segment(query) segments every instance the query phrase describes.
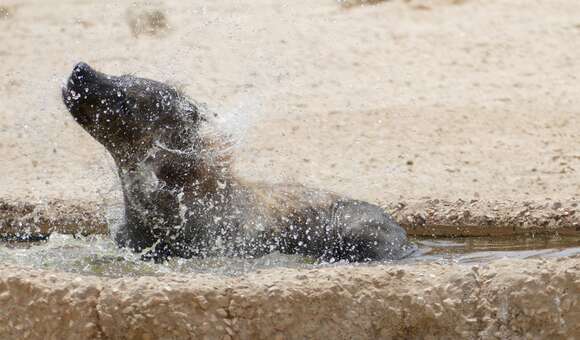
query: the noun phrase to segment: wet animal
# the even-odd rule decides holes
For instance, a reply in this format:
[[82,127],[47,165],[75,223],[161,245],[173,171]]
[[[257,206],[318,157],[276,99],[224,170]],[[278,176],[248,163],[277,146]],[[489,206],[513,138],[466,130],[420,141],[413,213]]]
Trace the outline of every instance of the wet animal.
[[214,128],[212,122],[214,115],[176,89],[163,83],[130,75],[112,76],[98,72],[85,63],[78,63],[62,89],[63,100],[75,121],[107,149],[115,161],[123,191],[125,210],[124,223],[115,235],[118,244],[143,253],[144,258],[162,261],[170,257],[244,256],[255,257],[276,251],[287,254],[298,254],[312,257],[320,261],[365,261],[403,258],[414,248],[408,242],[405,231],[382,209],[376,205],[297,185],[273,185],[243,181],[232,173],[228,138]]

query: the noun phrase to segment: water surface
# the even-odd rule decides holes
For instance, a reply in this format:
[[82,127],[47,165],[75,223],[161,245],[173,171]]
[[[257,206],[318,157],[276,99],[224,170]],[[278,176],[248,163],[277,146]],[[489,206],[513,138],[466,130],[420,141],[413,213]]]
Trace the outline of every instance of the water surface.
[[[219,257],[206,259],[173,259],[163,264],[141,261],[140,255],[119,247],[110,238],[103,236],[76,237],[71,235],[53,234],[48,240],[33,242],[0,242],[0,263],[42,269],[53,269],[82,274],[112,277],[154,275],[160,276],[172,273],[211,273],[225,275],[239,275],[256,270],[275,267],[308,268],[349,265],[345,263],[324,264],[316,264],[310,259],[304,257],[287,255],[276,253],[255,259],[247,259]],[[410,264],[430,262],[437,262],[443,264],[464,264],[483,263],[502,258],[516,258],[521,259],[534,258],[567,257],[580,255],[580,235],[574,236],[499,237],[443,238],[434,239],[418,238],[412,240],[418,245],[418,251],[412,256],[401,261],[389,262],[394,264],[403,263]]]

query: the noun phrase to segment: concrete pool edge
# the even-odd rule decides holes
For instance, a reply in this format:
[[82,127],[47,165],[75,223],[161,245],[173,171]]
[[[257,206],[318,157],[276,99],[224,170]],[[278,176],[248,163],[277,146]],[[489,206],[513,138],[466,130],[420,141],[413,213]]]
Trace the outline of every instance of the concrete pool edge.
[[[412,236],[504,236],[526,234],[571,234],[578,235],[580,231],[580,203],[574,199],[555,202],[550,201],[542,202],[488,201],[478,200],[466,201],[462,200],[450,201],[431,199],[421,201],[392,203],[383,206]],[[30,202],[0,198],[0,237],[18,237],[22,235],[45,236],[53,232],[72,234],[76,233],[87,234],[104,234],[108,232],[107,219],[107,208],[93,202],[55,200],[39,202]]]
[[441,265],[436,263],[413,265],[347,266],[307,270],[289,269],[269,269],[234,278],[206,274],[112,279],[14,267],[0,267],[0,338],[56,339],[157,339],[199,338],[220,339],[288,339],[317,338],[342,339],[439,338],[573,338],[580,335],[580,256],[558,259],[498,260],[485,265]]

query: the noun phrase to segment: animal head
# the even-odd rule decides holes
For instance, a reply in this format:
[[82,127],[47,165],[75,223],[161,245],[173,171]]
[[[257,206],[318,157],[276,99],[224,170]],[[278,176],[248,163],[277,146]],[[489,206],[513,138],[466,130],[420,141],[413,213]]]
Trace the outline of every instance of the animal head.
[[189,100],[176,89],[163,83],[130,75],[112,76],[96,71],[87,64],[82,62],[76,65],[62,90],[63,101],[74,119],[112,154],[116,161],[124,163],[140,160],[156,146],[179,152],[184,152],[195,147],[199,124],[204,118],[198,106]]

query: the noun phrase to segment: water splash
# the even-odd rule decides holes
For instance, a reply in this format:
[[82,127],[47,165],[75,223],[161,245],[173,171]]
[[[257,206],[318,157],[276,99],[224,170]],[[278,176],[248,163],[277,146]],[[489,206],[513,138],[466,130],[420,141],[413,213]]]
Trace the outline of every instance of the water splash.
[[[256,259],[246,259],[234,257],[214,257],[202,259],[191,259],[173,258],[163,263],[155,263],[151,261],[143,261],[140,254],[118,246],[107,236],[96,236],[78,237],[55,233],[46,241],[28,243],[0,242],[0,263],[16,265],[23,267],[58,270],[82,274],[112,277],[160,276],[178,273],[186,274],[209,273],[220,275],[236,276],[262,269],[280,267],[309,269],[322,267],[350,265],[345,262],[315,264],[313,260],[306,257],[282,254],[275,252]],[[376,262],[365,265],[388,264],[413,264],[435,262],[442,264],[463,264],[484,263],[503,258],[515,258],[522,259],[535,258],[580,256],[579,237],[570,236],[557,239],[538,238],[534,240],[513,238],[496,240],[489,238],[424,240],[414,240],[419,246],[419,251],[412,257],[401,261],[391,262]]]

